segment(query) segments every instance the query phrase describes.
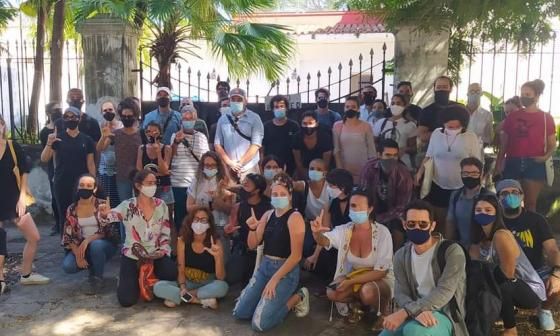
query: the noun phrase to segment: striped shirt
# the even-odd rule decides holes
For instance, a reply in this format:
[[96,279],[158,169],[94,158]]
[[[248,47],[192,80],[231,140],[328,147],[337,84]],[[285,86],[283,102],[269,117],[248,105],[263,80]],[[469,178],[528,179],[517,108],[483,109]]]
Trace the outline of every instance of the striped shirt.
[[[188,144],[189,147],[185,146],[184,142],[177,145],[176,152],[172,159],[171,166],[171,184],[173,187],[188,188],[196,174],[201,156],[205,153],[209,151],[209,147],[207,138],[203,133],[195,131],[193,135],[187,134],[185,140]],[[171,143],[174,143],[176,134],[171,135]],[[193,152],[196,157],[193,157]]]

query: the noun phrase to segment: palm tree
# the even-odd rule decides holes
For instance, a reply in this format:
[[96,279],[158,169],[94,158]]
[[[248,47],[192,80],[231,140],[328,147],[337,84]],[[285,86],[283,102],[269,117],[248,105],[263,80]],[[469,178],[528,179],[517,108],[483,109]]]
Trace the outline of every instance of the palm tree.
[[49,100],[52,101],[60,102],[62,97],[62,88],[61,84],[62,76],[63,51],[64,41],[64,36],[66,4],[66,0],[58,0],[54,5],[51,40],[50,47],[50,56],[51,60],[50,69],[50,81]]
[[72,5],[77,21],[82,21],[99,13],[109,13],[127,21],[137,28],[148,29],[148,46],[151,56],[156,59],[160,71],[154,82],[159,85],[170,86],[170,65],[183,56],[197,56],[191,40],[200,39],[206,40],[210,44],[213,54],[226,60],[231,76],[239,78],[260,73],[270,80],[277,80],[287,66],[294,50],[293,40],[286,35],[287,28],[279,25],[252,23],[247,20],[257,11],[271,8],[275,5],[275,0],[166,0],[132,0],[128,1],[114,0],[95,1],[85,0],[73,0]]
[[[4,0],[0,0],[0,31],[6,28],[8,23],[17,15],[17,9],[12,7],[11,6],[8,2]],[[3,46],[0,45],[0,53],[6,51]]]

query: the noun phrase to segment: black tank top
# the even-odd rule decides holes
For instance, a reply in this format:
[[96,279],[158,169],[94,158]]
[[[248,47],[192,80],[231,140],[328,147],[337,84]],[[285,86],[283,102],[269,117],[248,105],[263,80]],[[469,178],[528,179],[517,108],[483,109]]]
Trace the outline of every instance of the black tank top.
[[[142,147],[143,149],[142,162],[143,168],[147,166],[145,165],[152,164],[156,166],[158,165],[158,158],[153,159],[149,158],[149,157],[147,153],[147,145],[143,145]],[[158,186],[170,186],[171,184],[170,175],[166,175],[164,176],[157,176],[157,182]],[[165,153],[165,146],[163,146],[161,150],[162,152],[162,157],[164,157]],[[158,173],[158,171],[154,171],[154,173]]]
[[341,212],[340,205],[341,201],[338,197],[332,200],[329,210],[331,217],[331,222],[333,228],[340,225],[346,224],[351,221],[349,214],[349,198],[345,199],[346,205],[344,213]]
[[265,228],[263,237],[264,245],[264,254],[270,256],[281,258],[288,258],[291,253],[291,243],[288,222],[290,215],[296,211],[294,209],[290,209],[285,214],[277,218],[274,210],[272,213]]
[[199,254],[195,252],[192,248],[192,243],[187,243],[185,247],[185,253],[186,267],[197,269],[210,274],[215,274],[215,261],[213,256],[205,250],[203,253]]
[[235,239],[240,241],[245,247],[247,244],[247,240],[249,231],[246,222],[251,216],[251,209],[253,209],[257,218],[261,218],[266,212],[271,209],[270,199],[265,196],[263,196],[258,204],[251,205],[246,201],[242,201],[239,206],[238,219],[237,225],[240,226],[238,239]]

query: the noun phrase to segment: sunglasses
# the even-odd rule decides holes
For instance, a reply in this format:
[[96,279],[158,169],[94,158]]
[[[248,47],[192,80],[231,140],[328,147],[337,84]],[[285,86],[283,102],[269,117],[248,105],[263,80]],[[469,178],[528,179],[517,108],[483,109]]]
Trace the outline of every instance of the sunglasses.
[[411,230],[414,229],[418,228],[422,230],[427,230],[430,226],[431,223],[426,221],[406,221],[405,224],[406,228]]

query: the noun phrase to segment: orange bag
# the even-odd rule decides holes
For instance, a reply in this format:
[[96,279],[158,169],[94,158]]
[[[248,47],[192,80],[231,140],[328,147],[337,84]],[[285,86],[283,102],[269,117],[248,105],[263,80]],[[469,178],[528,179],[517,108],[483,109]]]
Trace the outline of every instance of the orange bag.
[[153,292],[153,288],[155,284],[158,280],[155,275],[154,271],[154,267],[153,260],[149,259],[141,261],[140,260],[139,279],[139,289],[141,299],[145,301],[150,301],[154,298]]

